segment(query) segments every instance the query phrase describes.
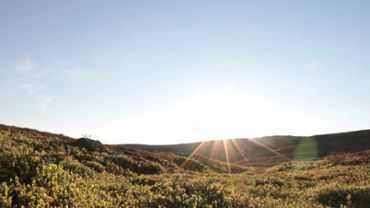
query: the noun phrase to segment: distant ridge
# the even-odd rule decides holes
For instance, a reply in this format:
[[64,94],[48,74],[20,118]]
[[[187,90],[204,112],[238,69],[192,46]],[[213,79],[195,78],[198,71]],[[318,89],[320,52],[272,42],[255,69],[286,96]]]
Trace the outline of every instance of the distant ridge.
[[[188,143],[168,145],[154,145],[128,144],[120,145],[129,148],[151,151],[161,151],[171,152],[182,155],[189,155],[195,152],[195,155],[201,156],[209,159],[225,161],[229,160],[231,162],[244,165],[251,165],[266,166],[290,160],[313,160],[321,158],[330,154],[341,153],[354,153],[370,149],[370,129],[363,130],[335,133],[315,135],[311,136],[299,136],[283,135],[267,136],[253,139],[243,138],[220,140],[214,140],[202,142]],[[228,159],[225,152],[231,153]],[[225,140],[226,148],[222,147]]]

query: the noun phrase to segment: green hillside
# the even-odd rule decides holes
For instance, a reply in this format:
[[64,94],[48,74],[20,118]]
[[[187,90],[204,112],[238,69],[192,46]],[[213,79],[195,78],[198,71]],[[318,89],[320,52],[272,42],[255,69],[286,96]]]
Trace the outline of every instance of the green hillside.
[[[247,148],[254,148],[252,140],[239,140],[235,147],[222,141],[201,145],[204,149],[197,144],[185,145],[183,149],[175,145],[183,153],[168,152],[168,149],[157,149],[153,151],[116,146],[105,145],[87,138],[75,139],[61,135],[4,125],[0,125],[0,207],[144,207],[290,207],[338,207],[343,206],[365,208],[370,204],[370,152],[368,147],[362,146],[347,154],[339,154],[343,147],[351,147],[344,142],[361,138],[363,133],[353,133],[343,139],[343,143],[338,142],[338,150],[326,144],[337,135],[326,135],[313,137],[318,140],[326,140],[313,143],[319,147],[317,152],[312,152],[313,139],[298,142],[293,138],[278,147],[272,144],[283,142],[278,139],[268,138],[260,138],[264,142],[260,149],[267,153],[244,154]],[[266,167],[247,165],[245,159],[255,158],[255,165],[260,157],[267,163],[269,156],[277,157],[287,157],[286,161],[280,160],[278,165]],[[306,160],[305,152],[319,156],[320,160]],[[270,149],[271,155],[266,152],[266,144]],[[240,145],[241,141],[245,141],[245,147]],[[212,143],[214,149],[206,147]],[[290,160],[294,156],[301,160]],[[331,149],[325,154],[321,151]],[[212,153],[214,158],[206,156]],[[197,154],[190,153],[197,149]],[[298,152],[292,153],[291,148]],[[295,145],[293,149],[288,145]]]

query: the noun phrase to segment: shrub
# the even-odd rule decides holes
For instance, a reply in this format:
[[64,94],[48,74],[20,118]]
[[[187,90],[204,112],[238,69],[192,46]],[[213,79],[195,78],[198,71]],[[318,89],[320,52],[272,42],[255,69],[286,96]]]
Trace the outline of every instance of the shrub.
[[72,142],[72,145],[78,146],[79,147],[84,148],[89,151],[103,151],[104,149],[104,147],[101,142],[97,140],[93,140],[88,138],[81,138]]
[[334,153],[336,154],[332,154],[326,157],[327,160],[333,165],[337,165],[341,164],[345,161],[346,157],[346,155],[342,153]]
[[354,187],[350,188],[334,188],[320,191],[317,197],[318,202],[331,207],[338,207],[342,205],[352,205],[353,207],[360,208],[367,208],[370,203],[370,187]]
[[12,197],[10,195],[10,188],[9,188],[7,183],[6,182],[2,182],[0,185],[0,207],[9,208],[11,207],[12,203]]

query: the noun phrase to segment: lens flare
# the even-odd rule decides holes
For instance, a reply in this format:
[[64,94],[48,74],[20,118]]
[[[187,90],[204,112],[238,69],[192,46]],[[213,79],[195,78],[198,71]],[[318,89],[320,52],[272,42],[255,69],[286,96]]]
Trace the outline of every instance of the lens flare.
[[[218,140],[212,141],[202,142],[190,153],[186,159],[186,160],[179,166],[183,168],[197,155],[202,156],[212,160],[218,160],[225,161],[227,166],[227,171],[230,175],[233,172],[232,167],[234,163],[240,163],[242,162],[250,168],[254,170],[256,165],[261,166],[268,166],[272,164],[269,158],[274,156],[262,157],[251,157],[251,155],[248,151],[248,149],[257,147],[254,145],[248,147],[246,143],[241,143],[236,139],[227,139],[225,140]],[[263,143],[259,141],[255,140],[248,140],[248,141],[257,145],[279,157],[280,157],[287,161],[291,161],[291,159],[278,151],[285,148],[290,148],[290,145],[285,146],[278,149],[274,149]]]

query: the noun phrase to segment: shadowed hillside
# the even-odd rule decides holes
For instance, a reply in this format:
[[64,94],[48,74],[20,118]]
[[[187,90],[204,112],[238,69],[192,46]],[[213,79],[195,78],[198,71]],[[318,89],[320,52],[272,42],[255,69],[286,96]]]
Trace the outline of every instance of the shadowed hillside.
[[[239,164],[258,166],[267,166],[292,160],[313,160],[321,158],[330,154],[341,152],[342,153],[351,153],[358,152],[370,149],[370,130],[357,131],[333,134],[318,135],[306,137],[290,136],[271,136],[252,139],[239,139],[217,140],[202,142],[185,144],[167,145],[150,145],[128,144],[122,146],[149,151],[163,151],[176,153],[176,154],[188,156],[192,154],[197,155],[214,160],[228,161]],[[228,157],[226,153],[230,153]]]

